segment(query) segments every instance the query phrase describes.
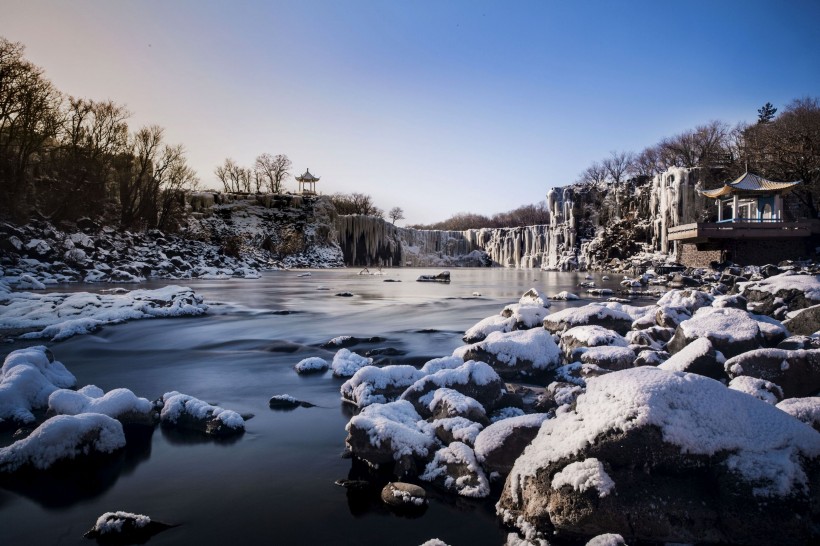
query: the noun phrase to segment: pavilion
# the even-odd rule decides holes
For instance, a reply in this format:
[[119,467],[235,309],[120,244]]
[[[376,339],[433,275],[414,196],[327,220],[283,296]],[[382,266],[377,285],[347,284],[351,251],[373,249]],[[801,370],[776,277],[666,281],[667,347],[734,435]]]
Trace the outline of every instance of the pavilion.
[[[727,222],[761,222],[765,223],[782,221],[783,195],[801,183],[800,181],[786,182],[776,182],[765,179],[755,174],[747,172],[731,183],[726,183],[720,189],[699,191],[707,198],[712,198],[717,201],[718,215],[718,223]],[[725,219],[724,210],[726,206],[730,207],[731,216]]]
[[301,194],[306,195],[316,195],[315,186],[316,182],[320,180],[320,177],[316,177],[309,172],[309,167],[304,174],[296,177],[296,181],[298,182],[299,186],[299,190]]
[[692,266],[706,266],[712,261],[732,260],[739,263],[761,265],[804,254],[807,240],[817,229],[816,222],[805,220],[787,221],[784,217],[784,197],[799,185],[801,181],[785,182],[772,181],[752,173],[747,172],[735,180],[713,190],[700,190],[700,195],[717,200],[717,222],[699,222],[670,227],[668,231],[668,240],[676,242],[676,252],[679,262]]

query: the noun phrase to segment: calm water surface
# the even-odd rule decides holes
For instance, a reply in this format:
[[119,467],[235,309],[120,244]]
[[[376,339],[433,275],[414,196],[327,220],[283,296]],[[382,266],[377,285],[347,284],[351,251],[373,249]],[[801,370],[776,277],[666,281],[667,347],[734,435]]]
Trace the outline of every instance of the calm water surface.
[[[435,536],[452,545],[502,545],[507,532],[498,525],[492,503],[440,495],[428,486],[432,499],[427,511],[415,518],[396,515],[383,508],[376,498],[348,499],[348,492],[332,482],[351,473],[351,461],[341,458],[350,410],[340,404],[339,389],[342,381],[327,375],[298,376],[291,366],[310,355],[331,359],[333,353],[318,346],[337,335],[380,336],[385,341],[355,346],[355,352],[391,347],[406,353],[381,362],[421,364],[429,359],[450,354],[461,343],[462,332],[482,318],[497,313],[533,285],[551,295],[565,289],[581,294],[582,274],[502,269],[456,269],[449,284],[414,282],[418,276],[439,271],[411,269],[385,270],[385,276],[360,275],[348,270],[266,273],[258,280],[148,282],[139,287],[154,288],[169,284],[188,284],[214,305],[205,317],[135,321],[50,345],[56,357],[76,375],[80,386],[93,383],[107,391],[121,386],[152,400],[173,389],[243,413],[254,413],[243,436],[228,443],[156,429],[152,435],[130,439],[126,452],[114,461],[59,478],[29,479],[0,488],[0,543],[9,545],[86,544],[83,534],[103,512],[121,510],[146,514],[156,520],[180,525],[153,537],[149,544],[306,544],[417,545]],[[318,406],[285,412],[269,410],[267,402],[274,394],[289,394]],[[74,285],[60,290],[100,290],[106,286]],[[617,280],[603,282],[596,276],[596,285],[617,288]],[[350,290],[354,297],[335,297],[335,293]],[[556,302],[553,311],[568,305]]]

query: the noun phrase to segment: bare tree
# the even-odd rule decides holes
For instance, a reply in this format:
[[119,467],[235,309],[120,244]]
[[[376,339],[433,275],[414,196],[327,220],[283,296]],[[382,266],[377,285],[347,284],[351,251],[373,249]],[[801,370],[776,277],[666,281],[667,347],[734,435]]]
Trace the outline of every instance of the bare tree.
[[607,176],[607,170],[601,163],[595,162],[582,172],[577,181],[579,183],[589,185],[599,185],[605,183]]
[[388,216],[392,221],[395,226],[396,221],[400,220],[405,219],[404,212],[402,208],[398,207],[394,207],[389,211]]
[[338,193],[331,196],[331,201],[339,214],[346,215],[356,214],[383,217],[383,211],[374,204],[371,196],[366,194],[358,193],[346,194]]
[[49,80],[44,77],[42,69],[23,58],[24,47],[19,43],[12,42],[0,37],[0,192],[6,196],[0,200],[3,206],[15,208],[17,199],[24,196],[26,186],[30,180],[29,171],[32,160],[44,151],[48,142],[52,141],[57,134],[62,121],[60,107],[62,96]]
[[601,164],[610,182],[614,184],[620,184],[623,180],[625,175],[630,169],[635,157],[632,152],[620,152],[612,151],[609,157],[603,160]]
[[225,192],[239,192],[243,191],[243,187],[244,169],[237,164],[232,158],[226,158],[223,164],[215,168],[214,173],[223,184]]
[[290,174],[291,162],[287,156],[282,154],[274,156],[264,153],[257,157],[255,163],[255,169],[261,178],[266,182],[271,193],[281,193],[283,189],[283,183]]
[[125,164],[118,174],[121,222],[124,226],[133,227],[138,227],[139,219],[147,213],[150,197],[155,193],[154,178],[155,162],[160,152],[164,130],[156,125],[144,127],[132,135],[129,141]]

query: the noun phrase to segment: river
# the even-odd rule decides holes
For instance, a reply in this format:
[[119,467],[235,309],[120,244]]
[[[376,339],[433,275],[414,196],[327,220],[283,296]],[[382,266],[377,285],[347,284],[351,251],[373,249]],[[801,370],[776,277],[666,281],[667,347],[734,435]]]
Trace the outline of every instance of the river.
[[[503,545],[507,532],[497,523],[493,503],[441,495],[428,485],[431,502],[424,514],[412,518],[393,514],[374,499],[353,498],[333,481],[349,476],[352,461],[341,458],[350,410],[340,402],[339,389],[342,381],[327,375],[298,376],[291,366],[310,355],[331,359],[334,352],[319,347],[334,336],[381,337],[385,340],[354,346],[356,352],[390,347],[401,353],[382,362],[422,364],[429,359],[450,354],[460,344],[463,332],[482,318],[496,313],[534,285],[550,295],[566,289],[580,294],[583,274],[494,268],[453,270],[451,284],[414,282],[419,275],[439,272],[419,269],[385,269],[385,275],[358,275],[358,269],[266,272],[258,280],[182,281],[151,281],[139,287],[154,288],[169,284],[189,285],[214,305],[204,317],[142,320],[104,328],[97,333],[50,344],[52,351],[77,377],[79,386],[94,384],[107,391],[121,386],[152,400],[173,389],[254,417],[246,423],[246,433],[233,442],[218,442],[195,436],[181,436],[157,427],[151,436],[130,443],[125,453],[114,461],[66,476],[8,484],[0,490],[0,542],[9,545],[84,544],[83,534],[103,512],[121,510],[145,514],[156,520],[179,525],[152,538],[149,544],[306,544],[417,545],[436,537],[450,544]],[[317,405],[285,412],[268,409],[269,397],[284,393]],[[97,291],[107,286],[74,284],[67,289]],[[617,280],[603,282],[596,274],[596,285],[617,288]],[[555,302],[553,310],[586,302]],[[344,290],[354,294],[351,298],[334,295]]]

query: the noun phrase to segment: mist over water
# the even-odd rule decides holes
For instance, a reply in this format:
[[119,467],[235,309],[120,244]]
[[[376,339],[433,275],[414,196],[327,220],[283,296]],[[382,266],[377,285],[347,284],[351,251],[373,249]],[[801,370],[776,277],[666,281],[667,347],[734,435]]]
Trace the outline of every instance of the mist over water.
[[[94,384],[107,391],[121,386],[152,400],[173,389],[242,413],[254,413],[243,436],[228,442],[156,428],[153,433],[130,437],[124,454],[69,474],[5,483],[0,490],[0,523],[3,544],[88,544],[81,536],[103,512],[121,510],[145,514],[158,521],[180,525],[153,537],[149,544],[378,544],[417,545],[435,536],[451,544],[502,544],[507,532],[498,525],[492,503],[440,495],[429,485],[430,505],[422,515],[412,518],[392,514],[374,497],[357,497],[332,482],[351,475],[352,460],[341,458],[351,409],[340,402],[339,387],[343,381],[329,375],[298,376],[291,366],[310,355],[331,359],[335,351],[323,349],[319,345],[338,335],[384,338],[350,347],[357,353],[392,347],[399,356],[375,357],[379,364],[417,364],[448,354],[461,344],[462,333],[480,319],[499,312],[533,286],[550,295],[566,290],[582,295],[583,274],[504,269],[453,269],[451,284],[414,282],[420,274],[436,274],[438,270],[385,269],[384,275],[358,275],[358,269],[303,272],[285,271],[264,273],[260,280],[148,282],[139,287],[154,288],[172,283],[192,286],[213,307],[205,317],[133,321],[50,345],[57,359],[77,376],[79,386]],[[269,397],[286,393],[317,406],[289,411],[269,410]],[[68,289],[98,291],[111,286],[75,285]],[[595,276],[596,285],[617,289],[617,280],[602,282]],[[552,310],[589,301],[554,302]],[[334,295],[342,292],[353,292],[352,298]]]

